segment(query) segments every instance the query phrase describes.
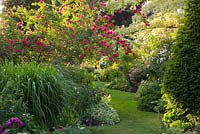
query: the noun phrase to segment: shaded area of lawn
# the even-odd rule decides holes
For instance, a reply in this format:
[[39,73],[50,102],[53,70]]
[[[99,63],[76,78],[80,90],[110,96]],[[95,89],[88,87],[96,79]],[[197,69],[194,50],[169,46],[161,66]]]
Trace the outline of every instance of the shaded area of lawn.
[[112,97],[111,104],[117,111],[119,115],[121,120],[120,123],[117,124],[112,126],[103,126],[102,129],[104,134],[159,134],[159,133],[161,129],[161,124],[159,119],[159,115],[155,113],[139,111],[137,108],[137,101],[134,100],[135,95],[131,93],[123,92],[115,90],[108,90],[108,93],[110,93]]

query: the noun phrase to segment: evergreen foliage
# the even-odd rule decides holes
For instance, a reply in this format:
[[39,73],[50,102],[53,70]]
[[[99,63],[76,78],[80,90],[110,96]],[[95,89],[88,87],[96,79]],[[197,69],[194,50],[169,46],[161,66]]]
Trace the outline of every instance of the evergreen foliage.
[[164,97],[167,102],[167,112],[164,116],[165,123],[171,127],[194,128],[195,123],[200,113],[200,82],[199,84],[200,76],[200,22],[199,24],[200,18],[200,0],[187,0],[186,3],[184,21],[184,25],[178,29],[176,42],[173,48],[173,52],[171,56],[171,59],[166,69],[163,81],[162,90]]
[[161,98],[162,94],[161,96],[160,86],[160,82],[156,80],[152,81],[147,80],[145,81],[144,81],[140,84],[137,92],[138,104],[138,108],[143,111],[148,111],[159,112],[163,112],[164,110],[164,104],[162,99]]

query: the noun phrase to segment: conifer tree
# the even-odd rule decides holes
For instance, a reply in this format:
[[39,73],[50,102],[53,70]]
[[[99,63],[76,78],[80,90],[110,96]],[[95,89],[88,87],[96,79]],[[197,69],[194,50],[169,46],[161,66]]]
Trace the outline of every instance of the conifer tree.
[[173,52],[169,63],[166,69],[164,76],[162,87],[163,98],[167,101],[167,107],[166,112],[164,115],[164,120],[169,127],[181,127],[186,129],[189,128],[194,129],[195,123],[200,115],[200,0],[185,0],[185,14],[183,24],[179,29],[177,33],[176,42],[173,48]]

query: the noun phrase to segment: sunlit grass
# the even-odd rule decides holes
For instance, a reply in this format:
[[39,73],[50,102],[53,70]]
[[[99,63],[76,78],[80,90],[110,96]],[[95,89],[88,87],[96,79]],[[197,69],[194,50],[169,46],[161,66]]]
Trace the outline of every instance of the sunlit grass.
[[161,130],[161,122],[159,119],[159,115],[155,113],[149,112],[144,112],[137,109],[137,101],[134,100],[135,95],[131,93],[129,93],[113,90],[108,90],[112,97],[112,101],[111,102],[112,106],[116,109],[120,117],[121,121],[121,122],[115,125],[111,126],[103,126],[103,130],[104,134],[159,134],[159,133]]
[[100,87],[106,91],[110,94],[112,98],[111,100],[111,104],[117,111],[119,115],[121,120],[118,124],[112,125],[106,125],[99,127],[95,127],[93,128],[100,129],[101,129],[101,134],[158,134],[163,131],[161,123],[161,115],[157,114],[158,113],[140,111],[137,107],[137,101],[135,98],[135,94],[116,90],[111,90],[106,88],[106,83],[97,82],[96,85]]

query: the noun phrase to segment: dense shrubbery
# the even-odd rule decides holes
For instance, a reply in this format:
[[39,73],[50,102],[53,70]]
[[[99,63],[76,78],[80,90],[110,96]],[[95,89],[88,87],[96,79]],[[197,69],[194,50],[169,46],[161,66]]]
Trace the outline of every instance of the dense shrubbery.
[[125,55],[120,55],[119,58],[119,62],[118,64],[114,64],[110,65],[106,60],[101,61],[99,64],[98,69],[95,70],[95,72],[97,80],[103,81],[104,82],[108,82],[108,88],[116,90],[129,91],[130,91],[130,84],[128,75],[129,71],[133,65],[134,63],[135,56]]
[[[93,79],[90,74],[88,74],[86,70],[74,67],[64,67],[59,70],[50,65],[41,64],[39,65],[32,63],[23,63],[15,65],[14,63],[6,63],[0,67],[1,72],[0,73],[1,76],[0,81],[1,90],[0,95],[1,95],[0,104],[0,122],[5,122],[8,118],[13,117],[20,117],[25,123],[24,129],[32,133],[37,133],[44,129],[48,129],[47,126],[50,127],[68,124],[80,123],[87,114],[88,116],[88,109],[99,104],[100,101],[105,94],[102,90],[93,85],[92,80]],[[107,104],[106,105],[108,109],[106,112],[105,110],[103,115],[99,115],[98,118],[101,119],[100,121],[112,124],[112,122],[107,122],[110,117],[104,118],[104,116],[108,114],[111,115],[116,116],[117,113]]]
[[142,80],[146,80],[148,78],[147,74],[148,74],[149,69],[150,68],[146,67],[146,65],[142,65],[144,66],[134,66],[129,72],[129,80],[133,88],[134,87],[136,91],[138,87]]
[[[133,50],[133,46],[118,33],[114,31],[115,27],[111,21],[111,17],[108,15],[102,15],[98,13],[107,5],[101,2],[99,6],[97,2],[97,7],[91,9],[86,1],[73,1],[51,0],[51,4],[41,1],[37,3],[32,3],[32,7],[33,6],[37,7],[37,10],[33,9],[29,10],[23,7],[19,7],[15,9],[9,10],[8,13],[4,15],[0,28],[2,30],[0,33],[0,43],[2,43],[1,47],[0,56],[2,58],[7,58],[16,60],[22,59],[27,61],[31,61],[33,60],[39,62],[59,61],[63,62],[66,61],[75,64],[79,64],[82,60],[87,58],[94,59],[98,59],[102,56],[106,56],[110,62],[118,62],[119,50],[125,54],[130,55],[134,54]],[[140,14],[140,9],[135,11],[139,16]],[[146,22],[145,18],[141,19]]]
[[[27,2],[28,9],[22,7],[11,9],[5,14],[0,26],[0,58],[4,60],[6,58],[13,61],[15,63],[2,65],[0,75],[0,124],[11,117],[19,117],[24,121],[25,125],[23,128],[31,133],[41,133],[40,129],[46,129],[45,126],[52,127],[56,127],[60,125],[84,123],[85,118],[90,118],[98,121],[102,123],[113,124],[118,122],[119,118],[115,110],[109,105],[101,101],[105,93],[93,84],[94,79],[109,83],[108,88],[113,89],[136,92],[139,85],[138,93],[138,105],[141,110],[147,111],[164,112],[164,102],[161,98],[160,85],[159,85],[163,78],[163,73],[169,58],[170,46],[173,41],[171,38],[157,37],[153,36],[149,38],[147,45],[138,46],[137,56],[133,51],[137,46],[131,43],[132,38],[114,30],[113,24],[118,24],[112,21],[117,14],[124,13],[123,8],[119,9],[109,9],[110,6],[116,6],[109,3],[109,6],[105,8],[106,4],[101,2],[96,8],[94,5],[88,5],[88,1],[77,1],[71,0],[67,1],[57,0],[40,0],[40,2],[31,4],[31,1]],[[165,75],[163,87],[164,98],[168,103],[167,108],[167,112],[163,117],[169,127],[188,127],[193,129],[200,111],[198,107],[199,102],[197,89],[198,89],[199,72],[198,68],[199,50],[197,46],[199,37],[198,31],[199,25],[192,22],[186,21],[186,25],[179,34],[172,59]],[[104,63],[99,65],[101,67],[88,68],[88,71],[70,65],[74,64],[78,64],[91,58],[94,62],[103,56],[106,60]],[[139,14],[148,27],[150,23],[146,20],[147,16],[142,13],[139,5],[135,8],[129,5],[124,9],[129,15],[130,22],[132,14]],[[38,63],[45,62],[51,62],[57,64],[65,62],[71,66],[64,66],[56,68],[42,64],[38,65],[32,63],[26,64],[16,64],[22,60],[26,62],[35,61]],[[63,127],[63,130],[55,130],[54,133],[82,133],[81,129],[68,127],[70,128]],[[194,15],[189,14],[187,19],[200,19],[198,14]],[[177,22],[167,25],[168,21],[160,25],[166,25],[166,27],[174,27]],[[12,1],[23,5],[24,0]],[[194,6],[195,12],[199,12],[199,8]],[[189,24],[195,24],[196,29],[189,31],[194,27]],[[105,13],[111,13],[115,15],[111,17]],[[127,26],[129,25],[125,23],[121,23]],[[193,34],[196,30],[198,34]],[[181,38],[182,33],[185,37]],[[189,45],[188,41],[193,42]],[[117,2],[112,3],[119,5]],[[9,0],[4,2],[12,2]],[[115,62],[120,64],[112,64]],[[91,76],[88,72],[92,72]]]
[[91,107],[87,109],[86,114],[87,112],[86,117],[86,118],[91,119],[93,119],[103,124],[110,124],[112,125],[119,122],[120,121],[119,116],[115,110],[108,104],[104,102],[101,102],[95,105],[92,105]]
[[162,94],[161,96],[161,91],[160,82],[156,80],[154,81],[150,81],[146,80],[148,81],[144,81],[140,84],[137,92],[138,104],[139,109],[145,111],[164,112],[164,102],[161,98]]
[[142,80],[153,80],[151,81],[157,80],[161,81],[162,79],[165,68],[168,62],[169,57],[171,50],[171,46],[173,42],[173,40],[171,37],[165,38],[151,36],[148,41],[148,45],[146,44],[143,45],[138,51],[139,51],[138,54],[141,59],[137,58],[138,62],[129,72],[129,78],[131,86],[135,88],[136,91],[138,87]]
[[199,117],[200,111],[200,106],[199,108],[200,100],[200,91],[199,93],[200,86],[199,82],[200,78],[200,72],[199,68],[200,64],[199,60],[200,58],[200,49],[199,45],[200,39],[200,22],[199,24],[200,16],[199,14],[200,10],[200,1],[198,0],[197,1],[191,0],[187,0],[186,4],[185,13],[184,25],[179,28],[177,35],[176,43],[173,49],[173,53],[171,56],[170,62],[167,67],[164,77],[163,82],[163,86],[162,90],[164,97],[167,102],[167,112],[164,116],[164,120],[169,127],[179,127],[187,129],[194,129],[195,123]]
[[85,113],[86,109],[90,107],[92,105],[97,103],[101,100],[101,96],[103,96],[103,90],[99,89],[99,88],[94,86],[92,82],[94,80],[92,75],[87,72],[87,70],[78,68],[79,67],[66,66],[68,67],[64,67],[61,69],[64,75],[65,79],[71,81],[71,86],[73,86],[73,94],[71,98],[71,105],[73,105],[73,107],[72,108],[75,113],[76,118],[77,118],[81,121]]

